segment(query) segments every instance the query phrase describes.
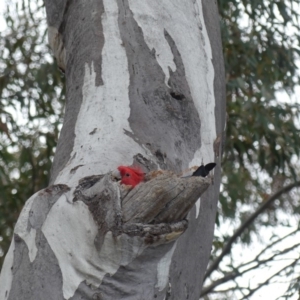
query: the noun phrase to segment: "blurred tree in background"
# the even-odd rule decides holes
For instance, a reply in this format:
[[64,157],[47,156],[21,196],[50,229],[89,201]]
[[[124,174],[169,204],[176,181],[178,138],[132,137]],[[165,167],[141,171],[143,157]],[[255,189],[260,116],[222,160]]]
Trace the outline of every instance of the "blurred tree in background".
[[48,185],[49,172],[56,145],[58,135],[62,122],[63,104],[64,98],[63,77],[59,72],[53,60],[48,44],[46,29],[46,18],[42,1],[9,1],[3,15],[7,27],[0,34],[0,243],[1,263],[10,243],[12,232],[19,213],[25,202],[32,194]]
[[[285,101],[281,98],[286,94],[291,96],[299,82],[299,70],[297,66],[299,62],[300,44],[299,25],[300,1],[268,0],[236,0],[230,1],[218,0],[226,74],[227,90],[227,119],[226,142],[222,163],[223,175],[223,188],[220,195],[220,213],[217,218],[217,227],[210,265],[207,272],[202,295],[210,299],[247,299],[262,287],[276,281],[291,282],[285,295],[288,299],[299,291],[299,282],[300,270],[295,267],[299,264],[299,255],[294,252],[300,245],[298,241],[292,246],[290,239],[295,239],[299,221],[299,194],[296,188],[300,185],[297,179],[299,173],[297,163],[300,149],[299,126],[299,104],[285,96]],[[237,279],[253,271],[252,276],[257,275],[263,265],[265,270],[269,268],[274,272],[265,273],[258,283],[251,277],[244,277],[243,282]],[[253,251],[253,257],[242,256],[247,244]],[[274,264],[285,259],[287,263],[277,270],[273,268]],[[233,250],[233,245],[237,242],[237,252]],[[236,258],[239,250],[242,257]]]
[[[227,88],[227,112],[228,116],[223,163],[223,184],[220,196],[220,209],[217,218],[217,228],[211,262],[204,285],[202,296],[207,299],[247,299],[260,288],[283,276],[291,283],[285,297],[289,297],[299,290],[299,274],[296,267],[299,257],[294,258],[272,278],[266,277],[262,284],[243,286],[237,279],[252,270],[256,271],[263,266],[268,267],[284,254],[289,254],[298,247],[300,243],[284,248],[278,246],[297,234],[297,229],[291,229],[286,238],[271,229],[296,226],[300,209],[296,187],[299,186],[297,164],[300,149],[299,126],[299,104],[292,100],[282,101],[280,91],[292,95],[295,87],[299,84],[299,71],[297,67],[300,51],[299,19],[300,1],[264,0],[218,0],[225,61]],[[9,1],[4,13],[6,28],[0,32],[0,244],[1,263],[8,248],[15,222],[24,203],[33,193],[47,186],[51,164],[62,120],[64,97],[64,79],[53,60],[48,44],[46,30],[46,18],[42,1]],[[252,245],[260,243],[260,252],[249,261],[237,260],[234,254],[233,245]],[[264,241],[258,237],[265,228],[270,228],[270,238]]]

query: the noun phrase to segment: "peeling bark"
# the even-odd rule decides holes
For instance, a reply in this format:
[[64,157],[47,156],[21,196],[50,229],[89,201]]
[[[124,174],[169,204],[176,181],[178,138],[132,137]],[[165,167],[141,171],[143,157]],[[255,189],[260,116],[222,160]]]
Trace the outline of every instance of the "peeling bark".
[[[211,247],[220,181],[221,142],[225,119],[223,64],[217,10],[214,1],[204,0],[141,1],[129,0],[93,0],[89,1],[45,0],[49,30],[49,41],[59,66],[65,70],[67,97],[65,117],[53,165],[50,186],[34,195],[28,200],[16,225],[12,244],[4,264],[0,279],[0,300],[59,299],[149,300],[154,299],[199,299],[202,281],[207,265]],[[146,174],[146,180],[132,189],[119,184],[111,174],[120,165],[138,165]],[[218,163],[212,175],[207,177],[181,177],[176,175],[194,166],[212,162]]]

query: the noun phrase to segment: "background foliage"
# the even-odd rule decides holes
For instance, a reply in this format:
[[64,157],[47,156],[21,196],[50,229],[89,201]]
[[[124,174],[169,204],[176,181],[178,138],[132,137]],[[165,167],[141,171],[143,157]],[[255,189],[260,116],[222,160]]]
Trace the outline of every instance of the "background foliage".
[[[241,247],[246,244],[262,242],[257,234],[266,228],[294,227],[300,210],[297,195],[292,187],[294,194],[284,192],[270,202],[270,197],[284,186],[294,183],[298,178],[297,162],[300,147],[299,128],[299,104],[292,100],[282,101],[280,91],[291,95],[299,82],[297,63],[299,59],[299,1],[269,0],[218,0],[226,71],[227,93],[227,111],[228,117],[225,149],[222,166],[223,170],[223,181],[215,240],[211,258],[212,266],[207,275],[202,296],[211,299],[248,299],[260,286],[243,286],[237,279],[251,270],[255,270],[276,261],[278,256],[285,253],[281,248],[275,248],[298,231],[285,238],[275,232],[264,232],[272,235],[266,244],[261,243],[261,255],[253,258],[252,263],[236,260],[232,245],[237,243]],[[10,242],[13,228],[24,202],[35,192],[47,186],[51,164],[62,119],[64,96],[64,79],[51,56],[47,41],[46,28],[46,19],[42,1],[9,1],[4,14],[6,29],[0,33],[0,246],[1,262]],[[296,258],[292,260],[293,265],[269,280],[264,281],[261,286],[271,282],[283,274],[292,285],[286,295],[297,292],[299,277],[295,267],[298,262]],[[244,227],[235,240],[229,239],[238,226]],[[258,215],[248,224],[244,222],[256,211]],[[223,258],[216,264],[217,257]],[[296,250],[296,246],[286,253]],[[288,276],[283,272],[291,272]],[[260,207],[265,204],[263,211]],[[263,257],[268,252],[267,258]]]
[[51,163],[55,150],[59,128],[62,122],[63,103],[64,99],[63,79],[51,57],[46,34],[46,20],[42,1],[10,1],[3,14],[6,24],[6,29],[0,32],[0,243],[1,263],[10,243],[13,228],[24,202],[35,192],[47,186]]
[[[220,197],[220,213],[217,220],[219,227],[216,232],[214,247],[202,295],[212,299],[247,299],[265,285],[278,281],[291,283],[285,294],[287,298],[298,293],[299,277],[298,263],[300,258],[294,252],[300,243],[291,244],[290,238],[295,240],[299,218],[299,196],[297,192],[298,164],[300,147],[299,128],[299,103],[284,95],[292,95],[299,82],[299,72],[298,68],[300,48],[299,23],[300,1],[268,0],[234,1],[218,0],[226,74],[227,100],[227,111],[228,115],[226,145],[222,163],[223,173],[223,185]],[[265,274],[260,282],[255,283],[254,276],[244,277],[243,282],[236,279],[254,271],[255,275],[263,265]],[[245,243],[256,255],[250,258],[244,257],[237,258],[237,253],[247,253]],[[280,273],[274,266],[285,259],[286,263]],[[278,197],[272,197],[274,193],[282,191],[283,186],[291,187]],[[265,270],[269,268],[273,270],[269,275]],[[234,242],[238,244],[235,252],[233,246]]]

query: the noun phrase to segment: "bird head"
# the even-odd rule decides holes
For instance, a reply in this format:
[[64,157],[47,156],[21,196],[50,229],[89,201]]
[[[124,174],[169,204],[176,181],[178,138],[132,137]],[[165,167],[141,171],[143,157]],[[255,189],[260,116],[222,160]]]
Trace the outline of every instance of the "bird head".
[[120,166],[116,169],[118,169],[120,175],[119,178],[121,179],[121,183],[125,185],[128,185],[134,187],[144,180],[144,174],[140,168],[136,167],[122,166]]

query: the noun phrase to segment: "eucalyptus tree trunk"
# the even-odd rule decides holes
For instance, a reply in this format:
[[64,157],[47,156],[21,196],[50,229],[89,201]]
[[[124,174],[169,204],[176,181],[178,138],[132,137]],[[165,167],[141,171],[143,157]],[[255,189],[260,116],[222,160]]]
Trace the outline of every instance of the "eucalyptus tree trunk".
[[[48,23],[49,41],[60,68],[65,71],[67,96],[65,117],[53,165],[50,186],[34,195],[27,202],[16,225],[13,240],[2,270],[0,281],[0,300],[83,299],[198,299],[211,248],[220,182],[220,160],[225,120],[224,77],[218,14],[215,2],[208,0],[153,0],[149,1],[131,0],[93,0],[89,1],[45,0]],[[146,173],[146,181],[131,189],[119,183],[113,174],[119,165],[129,166],[136,165]],[[181,172],[202,163],[217,162],[216,168],[209,177],[180,177]]]

